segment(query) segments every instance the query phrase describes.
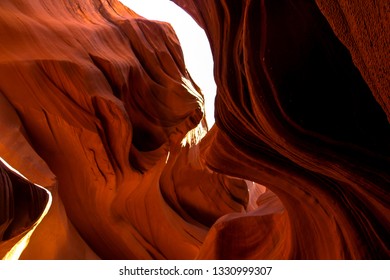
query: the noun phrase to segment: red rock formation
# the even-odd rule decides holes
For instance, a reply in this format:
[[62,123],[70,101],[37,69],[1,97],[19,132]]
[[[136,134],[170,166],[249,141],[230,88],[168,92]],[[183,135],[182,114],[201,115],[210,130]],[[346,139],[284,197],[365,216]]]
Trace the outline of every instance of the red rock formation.
[[[375,35],[385,19],[375,14],[382,6],[372,6],[363,13],[361,6],[344,1],[291,1],[175,1],[190,13],[205,30],[210,40],[215,63],[215,76],[218,88],[216,103],[216,125],[200,140],[206,130],[203,118],[203,97],[186,70],[178,41],[169,24],[145,20],[115,0],[59,1],[48,0],[32,1],[5,0],[0,3],[0,157],[27,178],[22,179],[7,166],[0,166],[0,253],[3,258],[44,259],[319,259],[356,259],[389,258],[389,184],[390,128],[386,115],[389,111],[388,85],[380,77],[388,78],[388,67],[381,61],[389,39]],[[355,28],[369,23],[375,26],[367,28],[371,37],[359,38]],[[356,27],[348,29],[346,24],[357,21]],[[375,38],[371,47],[367,38]],[[188,144],[182,146],[184,136]]]
[[[350,31],[346,22],[333,21],[330,27],[315,3],[308,1],[195,1],[176,1],[189,12],[206,31],[210,41],[215,62],[215,76],[218,89],[216,104],[217,135],[212,143],[206,160],[209,167],[218,172],[251,180],[265,185],[279,197],[286,209],[286,213],[248,218],[245,214],[222,227],[215,225],[213,242],[204,242],[209,246],[205,255],[209,258],[296,258],[300,259],[377,258],[389,258],[389,210],[389,153],[390,133],[386,113],[389,105],[388,84],[388,65],[377,58],[386,56],[388,37],[382,37],[373,44],[382,46],[373,54],[351,50],[355,58],[359,56],[368,62],[379,63],[381,67],[360,70],[363,64],[356,63],[358,70],[350,57],[350,46],[342,44],[343,39],[357,37],[357,26],[375,23],[370,29],[372,36],[381,36],[376,31],[387,20],[380,14],[384,7],[377,3],[364,13],[354,13],[365,8],[349,1],[320,1],[321,9],[327,11],[329,18],[339,18],[340,10],[329,10],[339,2],[348,2],[349,9],[344,7],[349,19],[359,23]],[[357,45],[368,45],[367,37],[356,41]],[[251,238],[242,237],[242,231],[233,229],[245,228]],[[363,80],[361,73],[374,77],[372,81]],[[245,250],[245,246],[260,248],[252,251]],[[343,30],[343,38],[338,39],[339,30]],[[241,242],[240,249],[236,247],[237,238]],[[366,84],[372,88],[381,83],[374,92]],[[230,249],[223,248],[234,243]]]

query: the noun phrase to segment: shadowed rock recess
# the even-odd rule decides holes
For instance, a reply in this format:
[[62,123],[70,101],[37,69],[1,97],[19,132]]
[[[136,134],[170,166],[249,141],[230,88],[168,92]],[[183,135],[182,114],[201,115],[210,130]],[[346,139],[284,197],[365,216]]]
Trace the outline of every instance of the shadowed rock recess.
[[390,213],[390,91],[388,2],[384,1],[316,0],[248,0],[244,1],[180,0],[174,1],[191,15],[206,32],[212,49],[217,93],[215,104],[216,124],[209,131],[205,123],[203,94],[186,70],[178,39],[169,24],[144,19],[115,0],[2,0],[0,4],[0,191],[0,258],[5,259],[389,259]]

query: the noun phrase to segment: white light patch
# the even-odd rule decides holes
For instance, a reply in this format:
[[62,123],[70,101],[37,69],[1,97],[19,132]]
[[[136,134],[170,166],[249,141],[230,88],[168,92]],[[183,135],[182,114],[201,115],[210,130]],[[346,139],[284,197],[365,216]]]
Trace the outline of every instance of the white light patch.
[[168,0],[119,0],[125,5],[140,15],[148,19],[162,21],[170,23],[178,37],[184,54],[184,58],[187,69],[195,82],[201,89],[205,97],[205,107],[206,119],[209,129],[214,125],[214,102],[216,91],[216,87],[213,74],[213,60],[208,39],[203,29],[183,10],[175,4]]
[[165,163],[167,163],[169,159],[170,155],[170,151],[168,151]]

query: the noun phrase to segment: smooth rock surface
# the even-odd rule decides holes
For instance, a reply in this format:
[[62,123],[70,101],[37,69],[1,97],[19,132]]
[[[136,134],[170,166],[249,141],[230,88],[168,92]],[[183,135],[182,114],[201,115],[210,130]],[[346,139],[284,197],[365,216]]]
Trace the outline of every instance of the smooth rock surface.
[[252,0],[244,1],[176,0],[206,31],[214,57],[217,92],[215,107],[216,124],[209,132],[203,118],[204,102],[201,91],[186,70],[178,39],[169,24],[144,19],[115,0],[43,0],[37,1],[5,0],[0,3],[0,201],[0,257],[6,259],[352,259],[388,259],[390,226],[389,193],[390,178],[389,73],[388,54],[389,38],[381,27],[388,23],[385,12],[389,7],[381,2],[334,0],[330,1],[286,0],[280,1]]

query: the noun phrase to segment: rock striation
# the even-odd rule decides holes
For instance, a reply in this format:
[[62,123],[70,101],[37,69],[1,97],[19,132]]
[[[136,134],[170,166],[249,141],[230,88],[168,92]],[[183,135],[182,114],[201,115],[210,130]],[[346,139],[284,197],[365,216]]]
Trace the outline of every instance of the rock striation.
[[383,11],[389,8],[384,3],[340,0],[325,1],[287,0],[278,1],[254,0],[242,1],[174,0],[204,28],[209,39],[214,59],[217,90],[215,105],[216,124],[209,131],[204,119],[204,97],[186,69],[178,39],[169,24],[144,19],[115,0],[36,1],[4,0],[0,5],[0,257],[7,259],[389,259],[390,186],[389,66],[386,60],[390,40],[382,27],[388,28]]

